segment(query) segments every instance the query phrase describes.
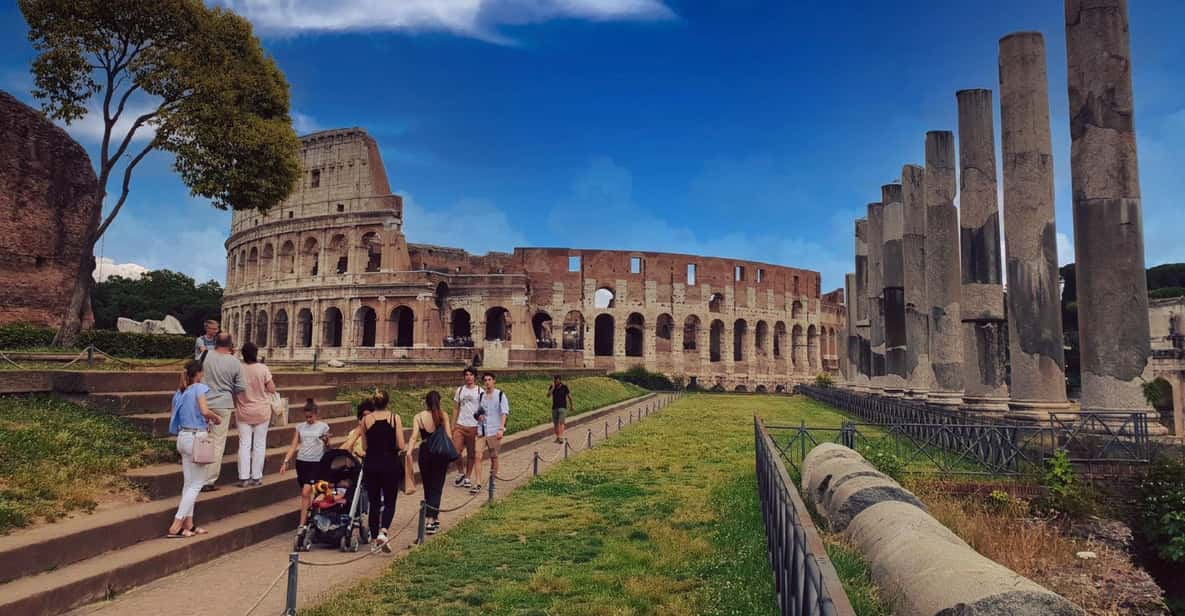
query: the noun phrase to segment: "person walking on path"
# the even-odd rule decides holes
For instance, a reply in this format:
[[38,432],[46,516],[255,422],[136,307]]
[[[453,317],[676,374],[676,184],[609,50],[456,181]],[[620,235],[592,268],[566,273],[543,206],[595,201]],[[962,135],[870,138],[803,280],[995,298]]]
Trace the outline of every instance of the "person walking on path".
[[207,403],[211,410],[217,414],[221,421],[212,428],[210,433],[214,440],[214,462],[208,466],[206,482],[201,491],[214,491],[222,468],[222,463],[231,416],[235,409],[235,396],[246,390],[241,362],[233,355],[233,340],[227,332],[216,335],[214,351],[207,354],[203,362],[204,383],[210,388],[207,398]]
[[553,383],[549,386],[548,394],[551,398],[553,428],[556,443],[563,443],[565,439],[566,416],[573,411],[573,401],[568,387],[563,383],[560,375],[556,373],[553,377]]
[[[495,387],[495,374],[486,371],[482,376],[484,388],[479,395],[479,410],[474,414],[480,423],[477,447],[479,453],[474,471],[476,478],[480,472],[481,456],[486,455],[490,460],[492,474],[496,476],[499,466],[498,457],[509,413],[509,404],[503,392]],[[480,481],[474,481],[470,489],[471,494],[477,494],[481,488]]]
[[427,442],[437,430],[444,430],[443,436],[451,433],[448,417],[441,409],[441,395],[433,389],[425,397],[425,410],[418,413],[413,419],[412,436],[407,448],[408,456],[406,463],[410,463],[412,450],[419,444],[418,461],[427,507],[425,530],[426,534],[436,534],[439,530],[439,515],[442,493],[450,461],[447,457],[434,454],[428,450]]
[[321,477],[321,460],[329,443],[330,427],[317,419],[318,407],[310,397],[304,405],[305,421],[295,427],[292,442],[282,462],[279,473],[284,474],[292,462],[294,454],[296,459],[297,482],[300,489],[301,503],[298,534],[303,531],[307,521],[308,510],[311,505],[313,486]]
[[201,360],[203,355],[214,349],[217,335],[220,328],[219,322],[214,320],[207,320],[204,324],[204,335],[197,337],[195,342],[194,355],[195,359]]
[[394,517],[398,487],[403,474],[403,457],[401,452],[406,449],[402,423],[399,416],[387,410],[388,397],[385,392],[379,392],[375,398],[375,411],[363,418],[361,423],[363,444],[366,454],[363,465],[363,481],[368,497],[370,508],[368,519],[370,533],[376,546],[381,546],[384,551],[390,552],[387,533]]
[[266,365],[258,361],[258,347],[249,341],[241,350],[244,364],[242,369],[246,390],[237,396],[235,414],[239,437],[238,477],[240,481],[239,486],[243,488],[261,485],[267,444],[267,437],[271,416],[271,399],[276,390],[272,375]]
[[475,368],[467,367],[463,371],[464,385],[457,388],[453,397],[454,405],[451,433],[455,449],[463,455],[456,460],[457,476],[453,483],[456,487],[468,488],[480,483],[480,478],[473,474],[479,471],[481,452],[477,445],[478,421],[475,417],[482,388],[476,384],[477,374]]
[[194,525],[193,517],[195,502],[206,478],[205,465],[195,463],[193,459],[195,441],[208,435],[209,424],[218,425],[222,420],[219,415],[210,410],[207,403],[208,386],[202,383],[203,375],[202,364],[196,360],[188,360],[181,375],[179,389],[173,395],[169,432],[177,437],[176,448],[181,457],[183,473],[183,487],[177,511],[167,534],[168,538],[181,538],[204,534],[208,531]]

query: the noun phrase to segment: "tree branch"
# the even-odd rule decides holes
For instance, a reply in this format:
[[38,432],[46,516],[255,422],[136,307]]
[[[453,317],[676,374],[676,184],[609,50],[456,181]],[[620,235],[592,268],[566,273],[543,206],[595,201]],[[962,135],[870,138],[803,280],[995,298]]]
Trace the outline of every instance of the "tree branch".
[[[163,102],[162,105],[155,110],[148,112],[137,117],[129,129],[115,153],[111,161],[113,167],[126,151],[132,140],[137,130],[148,120],[156,116],[164,106]],[[155,145],[155,137],[150,144]],[[105,180],[102,185],[105,187]]]
[[130,192],[130,181],[132,173],[137,164],[151,151],[157,146],[155,137],[150,143],[141,150],[128,164],[124,171],[120,197],[110,213],[105,218],[93,237],[93,243],[97,243],[99,239],[105,232],[119,212],[123,206]]

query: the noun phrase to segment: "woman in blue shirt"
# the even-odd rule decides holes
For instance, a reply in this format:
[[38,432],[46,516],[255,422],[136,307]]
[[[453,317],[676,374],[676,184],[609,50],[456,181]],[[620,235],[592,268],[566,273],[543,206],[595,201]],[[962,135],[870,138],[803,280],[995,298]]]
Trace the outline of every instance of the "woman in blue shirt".
[[173,396],[170,433],[177,436],[177,449],[182,459],[184,483],[179,506],[167,535],[170,538],[183,538],[207,533],[204,529],[195,527],[193,521],[194,504],[207,476],[205,464],[196,464],[193,459],[194,443],[200,438],[205,438],[210,424],[220,424],[221,418],[207,407],[206,395],[210,388],[202,383],[202,363],[196,360],[191,360],[186,363],[180,379],[180,388]]

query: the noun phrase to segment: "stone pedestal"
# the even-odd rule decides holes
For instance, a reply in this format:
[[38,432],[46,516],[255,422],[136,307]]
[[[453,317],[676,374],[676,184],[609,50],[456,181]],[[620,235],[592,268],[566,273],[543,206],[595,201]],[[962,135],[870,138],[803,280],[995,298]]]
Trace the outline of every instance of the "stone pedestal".
[[883,288],[883,238],[882,234],[883,224],[883,204],[878,202],[869,204],[867,208],[868,279],[867,286],[870,355],[869,376],[869,393],[879,395],[884,393],[885,359]]
[[986,413],[1005,413],[1008,409],[1008,396],[1005,341],[1006,327],[1001,271],[1000,240],[992,92],[984,88],[957,92],[959,140],[961,261],[962,279],[962,321],[964,392],[964,406],[972,411]]
[[926,292],[926,261],[925,256],[926,210],[924,196],[924,168],[917,165],[905,165],[902,171],[902,198],[904,217],[904,227],[902,247],[903,255],[906,339],[907,343],[905,363],[906,397],[915,400],[926,400],[932,375],[929,356],[929,308]]
[[926,258],[926,292],[929,309],[929,354],[931,378],[928,403],[957,408],[963,399],[963,358],[961,328],[961,290],[958,215],[953,202],[955,194],[955,168],[953,135],[948,131],[926,132],[924,191],[926,218],[925,250]]
[[882,224],[883,253],[882,298],[884,309],[885,373],[884,391],[886,396],[901,397],[905,394],[907,372],[906,367],[907,342],[906,335],[906,317],[904,287],[904,267],[902,246],[904,229],[904,214],[902,200],[902,187],[899,183],[882,186],[882,201],[884,205]]
[[1003,189],[1008,290],[1007,297],[1011,385],[1010,416],[1044,422],[1048,411],[1063,411],[1069,408],[1065,393],[1064,358],[1058,281],[1053,169],[1050,135],[1045,49],[1042,35],[1033,31],[1007,35],[999,42],[999,73],[1002,123]]

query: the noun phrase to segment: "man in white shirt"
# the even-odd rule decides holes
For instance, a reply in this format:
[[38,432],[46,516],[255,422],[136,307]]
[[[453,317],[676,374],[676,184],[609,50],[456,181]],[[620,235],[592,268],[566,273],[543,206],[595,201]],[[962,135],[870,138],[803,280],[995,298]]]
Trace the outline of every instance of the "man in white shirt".
[[475,468],[479,464],[481,452],[477,447],[478,421],[475,417],[482,391],[476,383],[476,371],[470,367],[464,369],[464,385],[457,388],[454,394],[454,410],[452,418],[452,438],[455,449],[462,454],[456,461],[457,476],[454,482],[454,486],[467,488],[480,483],[480,479],[472,476]]
[[504,393],[495,387],[495,374],[486,371],[483,375],[484,388],[479,395],[479,409],[474,416],[480,423],[477,439],[477,449],[479,453],[474,470],[474,479],[469,493],[476,494],[480,489],[480,477],[481,455],[489,455],[492,473],[496,476],[499,464],[498,457],[509,413],[509,405]]

